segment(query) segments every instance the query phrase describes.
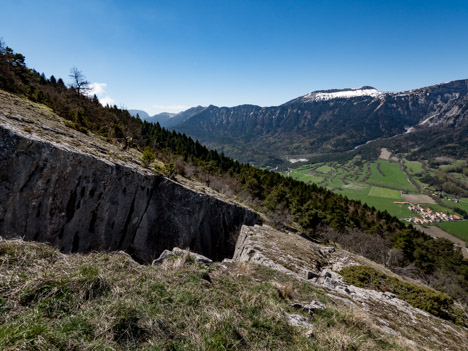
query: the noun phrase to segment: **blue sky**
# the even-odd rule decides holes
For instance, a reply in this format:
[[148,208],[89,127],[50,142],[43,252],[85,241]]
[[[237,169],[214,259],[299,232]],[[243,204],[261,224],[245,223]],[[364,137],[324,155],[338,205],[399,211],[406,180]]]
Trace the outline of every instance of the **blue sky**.
[[325,1],[270,1],[250,0],[148,1],[88,0],[72,1],[2,0],[0,8],[0,36],[8,46],[25,55],[28,66],[46,74],[67,79],[71,67],[77,66],[95,86],[101,100],[111,102],[119,107],[144,109],[151,114],[163,111],[176,111],[199,105],[232,106],[247,103],[265,106],[278,105],[314,90],[370,85],[385,91],[400,91],[468,77],[468,1],[411,1]]

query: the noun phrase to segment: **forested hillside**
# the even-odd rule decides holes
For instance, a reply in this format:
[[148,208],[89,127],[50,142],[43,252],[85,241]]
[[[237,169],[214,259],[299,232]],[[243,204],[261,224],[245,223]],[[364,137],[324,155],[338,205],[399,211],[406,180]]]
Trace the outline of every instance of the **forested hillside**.
[[[307,237],[331,240],[372,259],[386,264],[393,269],[420,278],[458,298],[467,298],[468,282],[468,262],[464,261],[459,250],[446,240],[435,240],[398,220],[387,213],[378,211],[358,201],[354,201],[313,184],[309,185],[278,174],[243,164],[204,146],[184,134],[166,130],[158,124],[152,124],[133,117],[126,111],[113,106],[102,107],[96,96],[90,97],[83,93],[83,86],[79,84],[87,82],[81,74],[68,88],[62,79],[47,77],[26,66],[24,56],[1,44],[0,49],[0,89],[48,106],[57,114],[67,119],[70,126],[84,133],[93,133],[113,144],[117,144],[124,148],[135,148],[145,152],[148,167],[154,156],[163,161],[165,166],[152,171],[161,171],[172,177],[176,173],[186,177],[196,178],[216,190],[236,198],[256,210],[265,214],[268,221],[277,226],[285,226],[303,232]],[[447,276],[452,283],[447,285]]]

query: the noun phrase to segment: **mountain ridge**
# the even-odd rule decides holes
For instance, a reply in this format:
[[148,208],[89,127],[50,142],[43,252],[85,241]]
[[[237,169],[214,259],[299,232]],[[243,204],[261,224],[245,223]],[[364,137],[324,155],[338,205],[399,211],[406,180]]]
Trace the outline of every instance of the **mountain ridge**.
[[[267,165],[268,161],[262,163],[260,158],[250,151],[254,147],[260,155],[265,154],[273,158],[285,159],[285,155],[299,155],[321,153],[334,153],[352,150],[357,146],[379,138],[389,138],[433,126],[447,127],[447,134],[453,129],[468,123],[468,102],[465,98],[468,94],[468,80],[459,80],[398,93],[380,92],[370,86],[352,90],[359,92],[357,96],[314,99],[319,94],[339,94],[350,90],[330,90],[326,93],[313,92],[278,106],[264,107],[253,105],[242,105],[231,107],[219,107],[211,105],[183,122],[171,128],[197,139],[210,147],[218,149],[243,162],[251,162],[258,165]],[[426,120],[431,122],[421,123]]]

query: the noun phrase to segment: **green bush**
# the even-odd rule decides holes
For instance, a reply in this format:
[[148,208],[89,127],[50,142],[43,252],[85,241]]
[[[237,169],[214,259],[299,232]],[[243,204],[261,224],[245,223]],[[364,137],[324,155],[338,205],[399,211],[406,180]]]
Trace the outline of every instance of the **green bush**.
[[143,153],[141,160],[144,166],[147,167],[155,160],[155,156],[153,152],[148,148],[146,148]]
[[440,317],[453,320],[455,319],[453,305],[453,300],[446,294],[427,288],[418,286],[404,282],[398,279],[384,274],[372,268],[365,266],[351,266],[343,269],[339,272],[347,283],[359,287],[372,289],[385,292],[387,291],[393,293],[399,298],[407,302],[414,307],[418,308]]

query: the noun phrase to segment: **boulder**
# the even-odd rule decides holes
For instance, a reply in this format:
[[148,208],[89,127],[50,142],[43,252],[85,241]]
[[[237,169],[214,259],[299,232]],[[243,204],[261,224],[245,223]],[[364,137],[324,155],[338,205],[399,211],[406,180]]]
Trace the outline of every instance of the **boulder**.
[[318,310],[325,310],[326,308],[325,304],[315,300],[313,300],[309,303],[295,303],[291,304],[292,307],[303,310],[303,311],[307,312],[311,315],[312,315]]
[[210,259],[202,255],[175,247],[172,251],[166,250],[164,250],[161,254],[158,259],[157,259],[152,262],[152,265],[157,265],[161,264],[169,259],[173,257],[179,257],[187,255],[187,256],[191,258],[196,262],[206,264],[210,264],[214,262]]

